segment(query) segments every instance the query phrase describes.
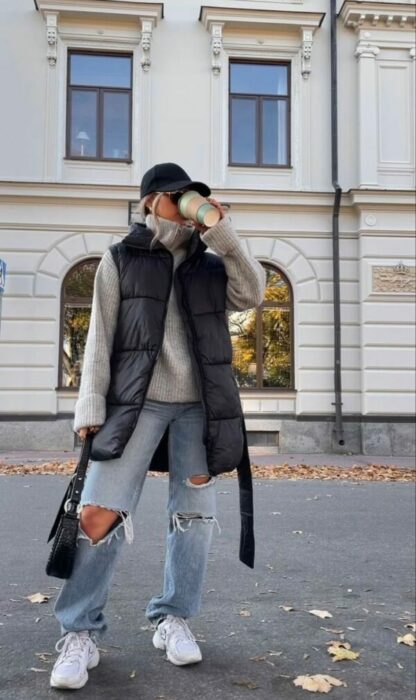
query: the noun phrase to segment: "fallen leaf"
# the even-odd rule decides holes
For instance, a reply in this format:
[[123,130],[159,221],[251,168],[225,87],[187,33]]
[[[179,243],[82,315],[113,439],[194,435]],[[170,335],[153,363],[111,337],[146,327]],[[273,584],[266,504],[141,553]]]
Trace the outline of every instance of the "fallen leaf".
[[307,611],[310,613],[321,618],[331,618],[334,616],[327,611],[326,611],[315,609]]
[[135,678],[136,676],[136,670],[134,670],[130,673],[129,677],[131,678]]
[[328,652],[333,655],[333,661],[349,660],[353,660],[359,657],[360,654],[351,650],[351,646],[348,642],[344,642],[337,640],[328,643],[332,645],[328,648]]
[[403,636],[398,636],[397,638],[397,642],[399,643],[403,643],[414,648],[416,639],[415,637],[412,633],[408,633]]
[[48,601],[51,597],[50,595],[44,594],[40,592],[25,597],[33,603],[43,603]]
[[342,686],[346,687],[346,683],[332,676],[325,674],[316,674],[314,675],[302,675],[297,677],[293,682],[294,684],[312,692],[316,692],[329,693],[333,686]]
[[404,626],[408,628],[409,628],[413,631],[416,632],[416,623],[409,623],[405,625]]
[[251,616],[251,612],[248,610],[241,610],[239,613],[239,615],[243,617],[247,617]]
[[32,667],[29,670],[36,672],[48,672],[48,669]]
[[287,611],[291,611],[295,609],[294,608],[290,606],[279,605],[279,607],[283,609],[283,610],[287,612]]

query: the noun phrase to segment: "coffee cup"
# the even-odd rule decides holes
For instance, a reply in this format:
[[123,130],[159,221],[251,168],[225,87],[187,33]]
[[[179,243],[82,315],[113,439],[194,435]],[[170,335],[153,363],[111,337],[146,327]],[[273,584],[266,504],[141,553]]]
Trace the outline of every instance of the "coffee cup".
[[218,208],[209,203],[204,197],[194,190],[188,190],[180,198],[178,202],[178,209],[182,217],[186,219],[190,219],[209,228],[215,225],[220,220],[221,216]]

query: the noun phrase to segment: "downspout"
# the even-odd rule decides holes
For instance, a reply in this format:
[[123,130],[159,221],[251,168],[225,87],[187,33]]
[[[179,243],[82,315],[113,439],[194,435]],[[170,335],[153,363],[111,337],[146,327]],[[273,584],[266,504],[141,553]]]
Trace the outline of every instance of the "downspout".
[[332,184],[335,191],[332,219],[333,267],[333,299],[334,321],[334,380],[335,402],[331,402],[335,407],[335,427],[336,439],[339,445],[344,445],[344,441],[342,417],[341,370],[341,327],[340,304],[339,243],[339,213],[342,190],[338,182],[338,161],[337,96],[337,38],[336,31],[337,27],[336,0],[330,0],[331,4],[331,150]]

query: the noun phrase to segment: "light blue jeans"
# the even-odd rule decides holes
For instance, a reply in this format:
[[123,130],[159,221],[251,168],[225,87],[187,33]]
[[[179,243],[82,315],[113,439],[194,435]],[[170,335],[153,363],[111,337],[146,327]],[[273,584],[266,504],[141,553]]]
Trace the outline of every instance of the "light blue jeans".
[[205,446],[202,441],[203,427],[203,411],[201,402],[175,403],[145,399],[137,424],[120,458],[102,461],[90,461],[78,510],[87,504],[95,504],[118,512],[118,518],[106,535],[95,543],[85,532],[79,522],[76,554],[71,577],[65,580],[54,605],[54,613],[60,624],[62,635],[69,631],[90,630],[90,634],[97,640],[104,634],[108,627],[103,610],[106,603],[117,560],[125,538],[129,544],[133,541],[133,518],[152,456],[169,423],[169,495],[167,507],[168,520],[163,594],[151,598],[144,613],[153,624],[161,617],[170,614],[186,618],[198,614],[201,607],[201,599],[214,523],[221,533],[216,516],[216,477],[211,476],[209,481],[198,485],[189,480],[191,476],[208,475]]

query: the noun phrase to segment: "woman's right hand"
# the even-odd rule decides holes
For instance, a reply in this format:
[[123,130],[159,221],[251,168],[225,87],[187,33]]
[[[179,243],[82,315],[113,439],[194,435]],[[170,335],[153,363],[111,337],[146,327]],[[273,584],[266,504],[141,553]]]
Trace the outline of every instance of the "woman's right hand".
[[87,427],[83,427],[79,429],[78,434],[81,439],[84,440],[88,432],[89,433],[90,432],[97,433],[101,426],[89,426]]

